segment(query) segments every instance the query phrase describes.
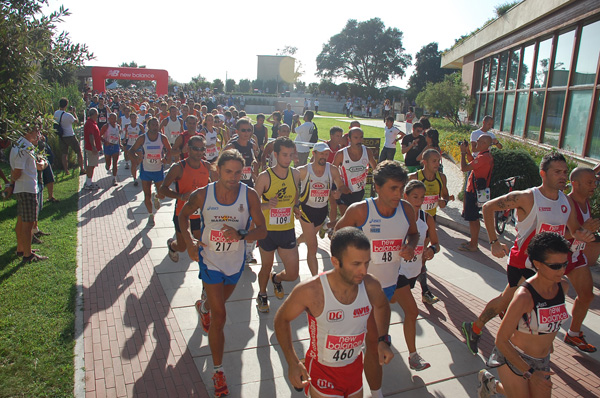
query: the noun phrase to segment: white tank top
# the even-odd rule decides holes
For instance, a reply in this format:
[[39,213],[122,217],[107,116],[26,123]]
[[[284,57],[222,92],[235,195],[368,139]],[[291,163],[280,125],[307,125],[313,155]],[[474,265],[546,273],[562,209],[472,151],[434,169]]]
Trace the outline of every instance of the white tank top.
[[128,125],[132,122],[131,121],[129,117],[121,116],[121,128],[124,129],[126,128],[124,127]]
[[387,218],[382,216],[379,212],[373,198],[367,198],[368,212],[365,223],[360,227],[371,242],[371,260],[368,272],[376,277],[380,282],[383,289],[396,284],[401,262],[399,251],[406,237],[409,226],[409,222],[405,213],[404,208],[401,201],[393,215]]
[[[587,258],[583,252],[587,244],[574,238],[569,240],[571,243],[572,258],[571,261],[575,263],[579,262],[587,264]],[[578,221],[582,224],[590,218],[591,218],[591,208],[587,200],[585,206],[586,213],[575,201],[574,204],[575,208],[574,209],[576,212],[578,217]]]
[[199,252],[202,261],[209,270],[217,271],[229,276],[239,272],[245,263],[245,257],[246,241],[230,241],[225,239],[221,231],[224,223],[237,230],[249,228],[250,215],[247,194],[247,185],[239,182],[239,190],[237,199],[230,206],[219,203],[215,195],[215,182],[207,184],[206,197],[201,211],[202,217],[201,231],[202,235],[201,241],[208,247],[200,247]]
[[301,203],[313,208],[322,208],[328,206],[328,200],[332,182],[330,167],[331,163],[326,163],[324,172],[321,177],[317,177],[313,172],[312,163],[307,164],[307,175],[301,183],[301,194],[300,199]]
[[204,127],[203,132],[205,133],[206,145],[206,152],[205,156],[208,161],[212,161],[214,159],[219,156],[219,151],[217,145],[217,141],[218,135],[217,131],[213,128],[214,130],[210,131]]
[[531,211],[524,220],[516,222],[517,237],[509,255],[508,261],[508,265],[516,267],[521,269],[526,268],[532,268],[526,252],[529,243],[535,234],[546,231],[550,232],[554,232],[564,236],[571,209],[568,199],[564,193],[559,191],[557,200],[553,200],[549,199],[542,194],[537,186],[530,189],[533,194],[534,204]]
[[419,212],[416,224],[419,234],[419,238],[417,246],[414,251],[414,256],[409,262],[401,258],[401,266],[398,274],[404,275],[408,279],[414,278],[421,273],[422,265],[422,257],[424,250],[424,245],[427,234],[428,228],[426,220],[426,214],[423,210],[419,210]]
[[366,181],[368,165],[368,160],[367,149],[363,144],[362,148],[363,152],[361,158],[357,161],[353,161],[348,154],[348,147],[342,148],[343,160],[340,169],[345,185],[353,192],[358,192],[364,189]]
[[127,140],[127,145],[131,146],[135,144],[135,142],[139,136],[140,131],[141,131],[139,122],[138,124],[137,122],[135,127],[134,127],[130,124],[125,127],[125,137]]
[[105,140],[109,142],[108,143],[112,145],[119,144],[120,140],[120,126],[116,123],[114,127],[109,123],[106,125],[107,129],[104,136]]
[[171,145],[173,145],[176,139],[181,133],[181,124],[178,118],[176,118],[174,122],[169,115],[167,119],[168,121],[165,127],[164,128],[164,133],[168,140]]
[[326,273],[321,273],[319,277],[323,289],[324,301],[323,311],[317,318],[308,313],[310,340],[310,345],[306,355],[318,360],[321,364],[331,367],[341,367],[353,363],[362,351],[367,329],[367,321],[372,309],[363,281],[359,284],[357,296],[353,303],[346,305],[339,302],[331,290]]
[[144,134],[144,143],[142,147],[143,148],[144,156],[142,164],[142,167],[144,171],[152,172],[161,171],[163,170],[162,158],[163,146],[162,137],[160,132],[156,141],[151,141],[148,136],[148,134]]

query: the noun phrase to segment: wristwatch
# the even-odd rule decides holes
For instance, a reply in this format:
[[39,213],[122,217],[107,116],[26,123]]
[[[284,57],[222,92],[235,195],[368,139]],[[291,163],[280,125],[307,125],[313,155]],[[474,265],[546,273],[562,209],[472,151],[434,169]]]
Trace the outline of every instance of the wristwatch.
[[387,335],[380,336],[378,339],[378,342],[383,342],[387,344],[389,346],[391,346],[391,337],[388,333]]
[[247,235],[248,235],[249,231],[245,229],[241,229],[237,230],[237,232],[241,237],[241,240],[244,240]]
[[524,373],[522,377],[527,380],[530,380],[532,376],[535,371],[535,370],[532,366],[529,370]]

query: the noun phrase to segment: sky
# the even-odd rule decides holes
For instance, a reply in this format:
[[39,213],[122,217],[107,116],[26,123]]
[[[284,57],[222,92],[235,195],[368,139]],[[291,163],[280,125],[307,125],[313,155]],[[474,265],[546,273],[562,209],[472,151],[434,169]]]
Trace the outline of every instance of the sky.
[[[50,0],[46,12],[57,10],[61,4],[72,13],[58,27],[59,31],[68,31],[73,42],[87,44],[95,59],[86,64],[92,66],[114,66],[133,61],[148,68],[167,70],[171,78],[181,83],[189,82],[191,78],[200,75],[211,81],[215,79],[257,79],[257,55],[274,55],[286,45],[298,47],[296,58],[302,62],[304,74],[299,80],[309,83],[321,80],[316,74],[316,58],[330,38],[341,31],[350,18],[361,22],[378,16],[387,27],[395,27],[403,32],[403,48],[413,57],[425,44],[438,41],[440,51],[449,48],[457,38],[478,28],[494,15],[494,7],[504,0],[427,0],[415,1],[395,0],[371,3],[367,1],[318,1],[308,0],[300,2],[223,0],[216,2],[185,0],[122,0],[118,2],[101,3],[85,0]],[[408,79],[415,68],[409,67],[404,78],[392,80],[390,85],[406,88]]]

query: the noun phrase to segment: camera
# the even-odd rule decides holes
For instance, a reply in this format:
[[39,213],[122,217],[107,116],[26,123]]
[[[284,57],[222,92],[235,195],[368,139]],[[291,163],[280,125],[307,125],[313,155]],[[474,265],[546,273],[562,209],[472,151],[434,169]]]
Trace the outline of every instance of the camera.
[[462,145],[468,146],[468,142],[465,138],[465,140],[459,141],[458,140],[457,145],[461,146]]

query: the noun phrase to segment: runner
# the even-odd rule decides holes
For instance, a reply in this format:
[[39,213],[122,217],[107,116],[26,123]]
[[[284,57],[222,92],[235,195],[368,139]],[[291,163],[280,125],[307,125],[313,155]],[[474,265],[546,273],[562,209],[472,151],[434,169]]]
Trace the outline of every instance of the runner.
[[[336,230],[349,226],[360,227],[372,243],[371,252],[371,262],[369,272],[379,280],[388,300],[392,299],[395,291],[402,258],[409,261],[414,257],[419,237],[416,222],[415,213],[410,203],[402,200],[404,187],[409,178],[399,161],[384,161],[375,168],[373,175],[377,197],[364,200],[350,206],[336,225]],[[365,358],[366,367],[370,371],[365,373],[374,397],[381,397],[382,370],[377,359],[377,353],[373,346],[368,343]],[[370,342],[377,336],[371,336]],[[352,133],[351,140],[356,139]],[[411,347],[407,340],[407,346]],[[412,350],[411,355],[416,351]]]
[[[569,264],[565,271],[566,275],[578,294],[574,302],[572,312],[572,321],[568,332],[565,336],[565,342],[585,352],[596,352],[596,347],[586,342],[581,327],[593,298],[593,280],[589,265],[596,263],[598,256],[591,253],[591,251],[598,253],[597,248],[599,244],[595,241],[587,244],[571,238],[570,241],[573,254],[570,258]],[[589,231],[597,231],[600,226],[600,220],[591,217],[592,212],[589,201],[594,195],[597,183],[594,171],[589,168],[577,167],[570,174],[570,179],[572,186],[572,191],[568,196],[571,200],[579,223]]]
[[[355,228],[343,228],[335,233],[331,242],[331,259],[334,269],[321,274],[301,283],[294,288],[275,316],[274,325],[277,338],[288,364],[288,378],[295,389],[304,388],[305,394],[312,397],[344,397],[357,398],[363,396],[362,376],[363,368],[362,348],[365,342],[365,335],[379,336],[377,344],[377,362],[383,364],[388,364],[394,356],[390,348],[391,341],[388,332],[390,317],[390,307],[377,280],[367,273],[370,260],[370,242],[363,232]],[[300,361],[293,347],[290,323],[303,312],[307,313],[311,340],[305,362]]]
[[568,290],[568,283],[562,279],[571,254],[569,242],[559,234],[548,232],[541,232],[532,238],[527,248],[527,255],[537,272],[519,287],[501,323],[496,339],[496,344],[486,364],[491,367],[497,367],[501,382],[496,381],[493,375],[484,369],[479,372],[480,385],[478,389],[479,397],[486,397],[499,393],[511,397],[550,397],[552,393],[550,354],[553,350],[553,342],[562,324],[569,317],[565,304],[565,295]]
[[184,130],[182,121],[178,117],[178,111],[177,107],[173,105],[169,109],[169,116],[161,121],[160,128],[162,132],[167,138],[169,142],[173,147],[177,138]]
[[[144,203],[149,214],[148,225],[153,226],[155,225],[153,210],[153,204],[157,211],[161,206],[160,199],[165,197],[159,193],[160,186],[164,178],[164,166],[171,157],[171,148],[166,137],[159,132],[159,123],[157,118],[153,117],[148,121],[148,132],[139,137],[129,151],[129,156],[140,164],[140,177],[144,194]],[[155,185],[156,193],[151,193],[153,181]],[[143,150],[141,154],[137,152],[141,147]]]
[[218,144],[220,143],[218,137],[218,132],[214,125],[214,115],[210,114],[207,114],[204,120],[203,127],[201,132],[205,135],[206,141],[206,160],[211,163],[217,159],[219,153],[219,149]]
[[[168,254],[171,260],[175,262],[179,261],[179,252],[184,252],[186,249],[186,244],[182,234],[179,222],[179,215],[185,203],[196,189],[205,187],[210,181],[210,164],[203,159],[206,149],[205,139],[201,136],[194,136],[187,142],[190,150],[189,155],[186,159],[174,164],[169,170],[159,190],[160,194],[164,196],[176,199],[175,210],[173,220],[176,233],[176,239],[170,238],[167,241]],[[189,216],[192,233],[196,239],[201,239],[200,226],[200,213],[194,213]],[[175,191],[170,188],[173,182],[175,182]]]
[[[527,247],[532,238],[537,234],[544,231],[555,232],[564,235],[567,228],[575,238],[583,242],[591,242],[594,238],[593,234],[582,227],[577,220],[576,213],[572,209],[571,200],[561,191],[566,188],[568,168],[565,157],[561,153],[552,152],[544,155],[540,165],[541,186],[522,191],[514,191],[485,203],[483,207],[483,215],[493,255],[499,258],[509,255],[507,273],[508,283],[501,295],[488,302],[476,322],[462,322],[462,332],[466,339],[467,347],[474,356],[478,351],[478,344],[484,325],[495,316],[506,310],[517,288],[522,281],[535,275],[527,256]],[[494,225],[494,212],[508,209],[516,209],[517,221],[516,226],[517,236],[514,244],[509,253],[507,246],[498,241]]]
[[242,155],[245,161],[241,181],[250,187],[254,187],[254,181],[256,180],[258,173],[258,164],[256,160],[256,155],[258,148],[255,142],[251,139],[253,131],[251,123],[249,119],[240,119],[236,124],[237,137],[234,137],[225,148],[225,150],[232,149],[238,150]]
[[99,103],[97,108],[98,114],[98,119],[97,123],[99,129],[102,129],[104,125],[108,124],[108,114],[110,113],[109,109],[105,106],[105,102],[104,97],[100,97],[99,99]]
[[159,121],[159,123],[161,123],[170,116],[170,114],[168,110],[168,105],[166,102],[162,101],[159,103],[159,107],[160,111],[156,116]]
[[340,187],[331,195],[339,197],[339,193],[349,193],[350,191],[342,182],[338,169],[331,166],[327,159],[331,150],[325,142],[319,142],[314,145],[312,162],[299,168],[301,185],[300,194],[300,210],[301,214],[300,221],[303,233],[297,240],[298,244],[304,242],[307,246],[307,263],[312,275],[316,275],[318,271],[317,251],[318,247],[317,234],[326,220],[328,211],[328,199],[335,186]]
[[[327,162],[333,164],[334,159],[337,152],[342,148],[341,144],[343,140],[342,137],[344,131],[341,127],[337,126],[333,126],[330,130],[330,139],[327,143],[331,150],[328,157]],[[337,214],[338,210],[337,199],[332,195],[330,195],[329,200],[329,214],[328,218],[329,222],[326,224],[327,229],[324,234],[322,231],[319,236],[324,237],[325,233],[331,234],[333,232],[333,228],[337,219]],[[335,187],[331,188],[335,190]]]
[[172,151],[174,156],[180,155],[179,156],[181,160],[187,158],[188,154],[187,142],[191,137],[199,134],[197,131],[197,117],[189,114],[185,122],[188,128],[175,140]]
[[[265,147],[261,159],[261,167],[263,171],[270,167],[273,168],[277,163],[276,157],[274,151],[273,151],[275,140],[271,140]],[[279,136],[289,138],[291,131],[290,127],[286,124],[280,124],[278,131]]]
[[[261,208],[265,217],[268,232],[267,237],[258,242],[262,263],[258,277],[259,283],[259,293],[256,300],[259,312],[269,312],[269,304],[266,289],[270,277],[274,287],[275,296],[279,299],[283,299],[284,293],[282,282],[286,281],[290,282],[298,279],[299,263],[299,257],[294,228],[294,215],[300,216],[298,200],[299,172],[290,166],[296,146],[290,138],[280,137],[275,141],[274,148],[277,165],[262,172],[258,177],[256,185],[256,190],[262,200]],[[271,273],[276,249],[284,265],[284,270],[278,273]]]
[[253,127],[253,134],[256,138],[259,149],[259,153],[258,154],[257,159],[261,159],[264,148],[267,142],[268,134],[268,130],[264,124],[265,120],[265,115],[261,113],[256,116],[256,123]]
[[[130,168],[129,167],[129,163],[130,158],[129,154],[129,150],[135,143],[135,142],[140,135],[144,134],[144,127],[140,124],[137,123],[137,114],[131,112],[130,117],[130,124],[126,125],[124,129],[124,137],[123,141],[124,149],[124,155],[126,163],[126,169]],[[139,165],[135,163],[135,159],[131,159],[131,174],[133,178],[133,185],[138,187],[137,174],[137,170]],[[140,148],[138,151],[142,150]]]
[[336,153],[333,164],[339,168],[345,185],[350,189],[351,193],[346,195],[343,193],[337,201],[341,215],[343,216],[347,208],[354,203],[360,202],[364,196],[364,189],[367,177],[368,166],[370,165],[374,170],[376,166],[376,162],[371,150],[363,145],[363,131],[358,127],[353,127],[349,132],[349,140],[350,144]]
[[105,167],[108,173],[111,168],[112,163],[112,174],[113,176],[112,185],[117,185],[117,165],[120,152],[121,127],[117,122],[117,115],[114,113],[110,113],[108,119],[108,124],[105,124],[100,131],[103,142],[103,150],[105,157]]
[[[207,299],[196,304],[196,308],[200,310],[200,316],[203,329],[208,335],[214,369],[213,381],[215,390],[214,397],[221,397],[229,394],[226,379],[222,365],[225,341],[223,329],[226,321],[226,310],[225,303],[233,292],[243,270],[246,239],[258,240],[266,236],[265,222],[260,209],[260,199],[253,189],[240,182],[244,160],[239,152],[232,150],[222,152],[217,162],[217,181],[195,191],[181,210],[179,217],[180,226],[190,258],[194,261],[198,261],[200,267],[199,278],[202,279]],[[201,240],[194,239],[190,233],[188,218],[196,212],[200,212],[202,221]],[[251,217],[255,227],[249,230]]]

